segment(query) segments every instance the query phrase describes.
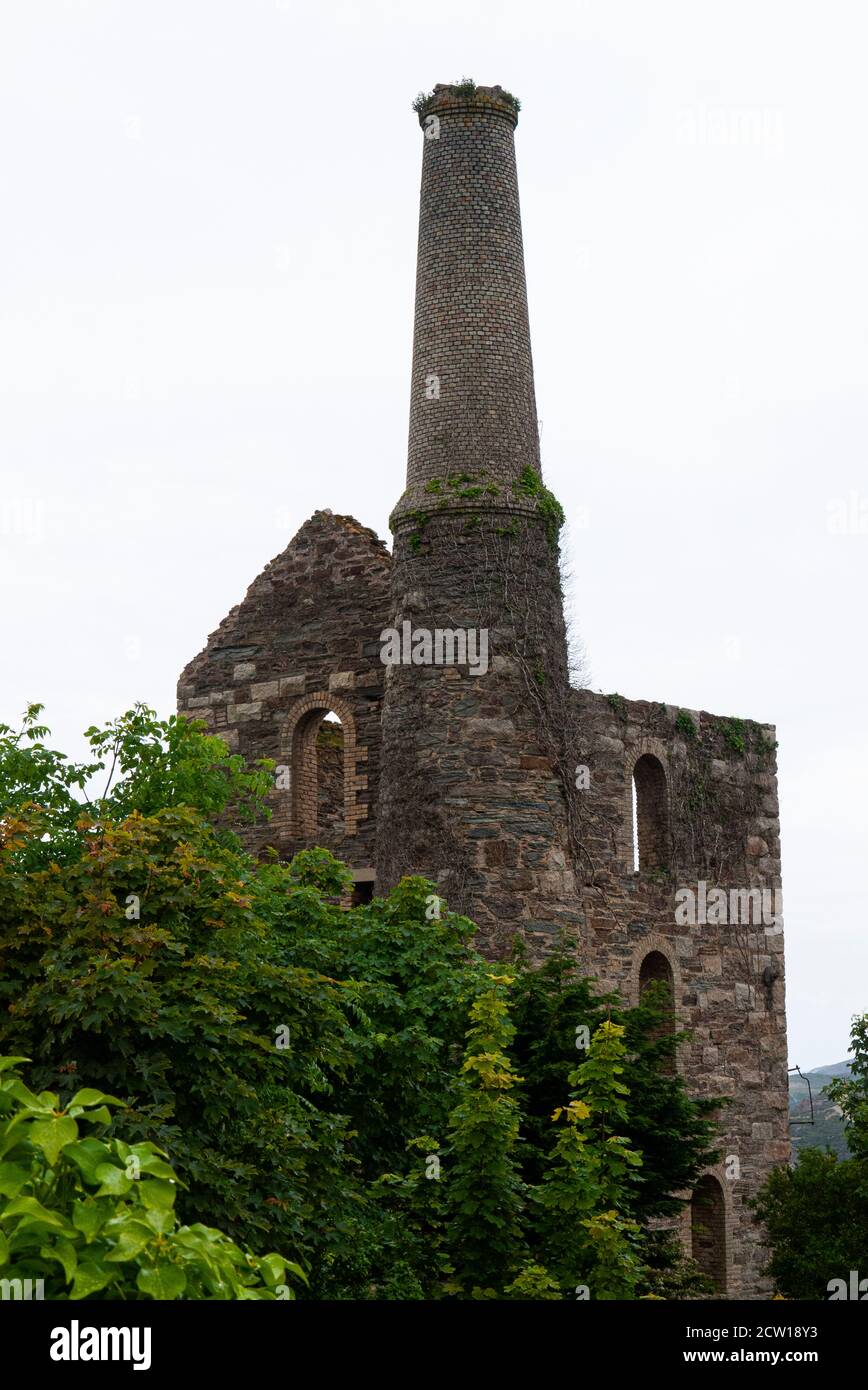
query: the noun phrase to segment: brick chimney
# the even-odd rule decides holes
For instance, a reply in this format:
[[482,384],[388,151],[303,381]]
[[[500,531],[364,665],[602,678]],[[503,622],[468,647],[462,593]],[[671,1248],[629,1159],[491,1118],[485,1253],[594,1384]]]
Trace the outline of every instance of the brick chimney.
[[514,143],[518,104],[501,87],[439,86],[418,105],[423,148],[407,486],[392,515],[391,631],[484,633],[489,657],[484,669],[420,657],[387,664],[383,706],[380,796],[377,826],[378,884],[385,889],[404,874],[421,873],[435,882],[452,908],[471,916],[479,928],[478,944],[494,956],[506,953],[516,932],[551,940],[560,927],[572,925],[575,887],[569,856],[564,795],[555,767],[564,726],[566,650],[558,561],[556,505],[542,487]]
[[528,465],[539,473],[539,446],[514,140],[518,104],[500,88],[463,85],[439,85],[419,109],[419,121],[424,133],[418,247],[407,481],[407,490],[393,515],[393,524],[432,500],[426,485],[439,482],[447,497],[456,490],[444,486],[448,477],[465,472],[481,483],[500,487],[501,500],[521,507],[528,500],[510,496],[510,486]]

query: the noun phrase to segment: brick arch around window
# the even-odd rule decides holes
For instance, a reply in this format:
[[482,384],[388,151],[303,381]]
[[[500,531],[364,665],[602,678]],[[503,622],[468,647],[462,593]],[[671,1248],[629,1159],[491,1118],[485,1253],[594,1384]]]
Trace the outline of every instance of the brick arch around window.
[[673,941],[658,933],[646,933],[639,939],[633,950],[629,987],[629,996],[632,1005],[638,1004],[644,982],[642,968],[648,957],[655,954],[664,957],[671,974],[673,994],[673,1006],[678,1017],[680,999],[682,988],[680,967],[675,953]]
[[625,770],[625,816],[627,855],[630,870],[634,870],[633,853],[633,783],[636,788],[636,814],[640,871],[668,867],[670,859],[670,781],[667,748],[660,740],[649,736],[636,741],[630,748]]
[[[683,989],[680,967],[671,941],[659,934],[652,933],[642,937],[634,949],[629,984],[629,1000],[634,1007],[639,1004],[643,990],[652,979],[664,979],[670,986],[672,993],[672,1007],[671,1032],[680,1031],[687,1026],[681,1006]],[[676,1052],[675,1070],[683,1071],[682,1060]]]
[[731,1267],[733,1216],[732,1212],[731,1187],[722,1168],[714,1168],[698,1179],[685,1210],[683,1232],[686,1251],[698,1263],[700,1270],[713,1281],[717,1294],[735,1296],[733,1288],[733,1272]]
[[317,822],[318,775],[317,762],[317,737],[323,720],[330,711],[340,719],[343,738],[343,772],[344,838],[354,837],[365,810],[359,806],[357,794],[360,783],[356,773],[357,759],[361,751],[357,746],[356,723],[352,710],[344,699],[327,691],[316,691],[298,700],[289,711],[282,730],[279,762],[290,768],[289,786],[273,819],[291,840],[314,841],[319,833]]

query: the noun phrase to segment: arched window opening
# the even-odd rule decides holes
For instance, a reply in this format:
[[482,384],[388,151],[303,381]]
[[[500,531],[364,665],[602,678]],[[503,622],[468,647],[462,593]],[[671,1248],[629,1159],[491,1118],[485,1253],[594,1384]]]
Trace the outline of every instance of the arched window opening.
[[633,866],[635,872],[667,867],[668,861],[668,797],[665,771],[660,761],[651,754],[643,754],[634,765],[632,781],[633,815]]
[[674,984],[672,968],[666,956],[660,951],[655,950],[648,953],[644,958],[640,967],[639,985],[641,995],[651,982],[660,982],[665,984],[669,987],[670,993],[674,993]]
[[303,839],[333,844],[347,834],[345,731],[340,719],[333,711],[318,708],[310,711],[297,723],[293,738],[291,778],[294,834]]
[[692,1255],[702,1273],[712,1280],[718,1293],[726,1295],[727,1254],[725,1202],[721,1185],[715,1177],[707,1174],[699,1180],[691,1198],[691,1225]]
[[[674,978],[671,964],[663,953],[655,950],[648,953],[641,963],[639,975],[639,991],[640,1001],[651,984],[661,984],[666,987],[668,998],[663,1017],[660,1023],[651,1033],[651,1040],[656,1041],[665,1036],[673,1036],[676,1031],[676,1018],[674,1006]],[[675,1074],[675,1056],[664,1058],[661,1068],[664,1074]]]
[[333,712],[329,712],[319,726],[316,738],[317,832],[330,839],[342,838],[345,833],[344,757],[344,739],[342,723]]

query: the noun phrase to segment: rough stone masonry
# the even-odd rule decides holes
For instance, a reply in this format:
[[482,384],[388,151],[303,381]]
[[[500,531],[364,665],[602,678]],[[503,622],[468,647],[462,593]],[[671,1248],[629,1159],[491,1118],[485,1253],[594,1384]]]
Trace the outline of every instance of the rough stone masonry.
[[[242,831],[254,853],[273,845],[284,858],[313,843],[328,847],[352,867],[361,900],[412,872],[427,875],[450,904],[478,923],[478,946],[492,958],[507,954],[517,933],[537,960],[565,936],[585,971],[633,1003],[651,980],[666,980],[673,995],[673,1025],[691,1032],[677,1062],[693,1094],[730,1098],[720,1117],[722,1162],[701,1180],[684,1209],[682,1239],[724,1297],[764,1297],[762,1240],[746,1206],[771,1167],[789,1158],[782,924],[759,919],[685,922],[674,911],[678,888],[720,887],[739,902],[749,890],[780,888],[780,851],[774,731],[770,726],[575,688],[570,684],[558,552],[561,509],[542,481],[514,145],[518,103],[499,87],[439,86],[418,108],[423,150],[407,481],[392,516],[393,550],[351,517],[317,511],[257,579],[180,677],[179,710],[201,718],[246,758],[271,757],[277,765],[272,821]],[[382,633],[407,623],[415,632],[486,630],[491,658],[485,672],[431,661],[384,664]]]

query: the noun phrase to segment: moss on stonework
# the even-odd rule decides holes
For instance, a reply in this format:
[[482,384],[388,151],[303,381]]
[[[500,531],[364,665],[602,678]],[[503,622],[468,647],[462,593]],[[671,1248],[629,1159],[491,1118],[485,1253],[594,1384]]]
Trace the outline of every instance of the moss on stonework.
[[722,735],[726,748],[741,757],[747,756],[749,752],[762,759],[768,759],[778,746],[777,741],[768,739],[761,726],[754,721],[732,717],[714,720],[716,729]]
[[[442,477],[428,480],[422,489],[432,500],[430,505],[434,513],[449,511],[455,502],[475,502],[500,496],[502,488],[485,473],[456,472]],[[564,522],[563,508],[532,467],[527,466],[519,477],[511,485],[512,492],[519,497],[536,500],[536,510],[543,522],[546,537],[552,548],[556,548],[560,529]],[[405,515],[414,528],[409,540],[410,547],[416,552],[420,550],[425,527],[433,517],[428,511],[416,510]],[[521,518],[516,517],[503,526],[494,529],[497,536],[514,538],[518,536]],[[474,512],[465,524],[465,529],[481,528],[483,518],[481,514]]]
[[606,697],[610,706],[617,715],[621,718],[626,718],[626,702],[623,696],[616,692],[610,694]]
[[676,717],[675,724],[676,729],[692,742],[697,738],[697,731],[695,723],[689,713],[683,709],[679,709]]
[[450,497],[462,500],[476,500],[483,496],[497,496],[501,490],[496,484],[485,479],[485,475],[474,475],[466,473],[451,474],[445,478],[431,479],[425,485],[424,491],[428,494],[441,499],[444,504]]
[[543,520],[547,538],[553,548],[557,545],[559,532],[565,522],[565,514],[563,508],[554,495],[544,484],[539,474],[528,464],[512,485],[513,492],[522,497],[536,499],[538,512]]
[[718,721],[718,726],[722,734],[727,747],[742,757],[746,750],[745,727],[744,721],[738,718],[731,718]]

